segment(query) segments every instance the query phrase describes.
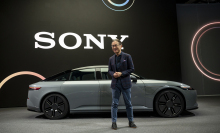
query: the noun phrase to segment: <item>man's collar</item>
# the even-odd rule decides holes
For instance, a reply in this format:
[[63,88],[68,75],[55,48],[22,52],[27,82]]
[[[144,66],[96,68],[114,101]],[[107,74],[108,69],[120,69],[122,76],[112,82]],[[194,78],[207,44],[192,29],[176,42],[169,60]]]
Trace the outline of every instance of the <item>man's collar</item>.
[[[118,56],[121,56],[123,52],[121,51],[120,55]],[[117,56],[116,53],[115,56]]]

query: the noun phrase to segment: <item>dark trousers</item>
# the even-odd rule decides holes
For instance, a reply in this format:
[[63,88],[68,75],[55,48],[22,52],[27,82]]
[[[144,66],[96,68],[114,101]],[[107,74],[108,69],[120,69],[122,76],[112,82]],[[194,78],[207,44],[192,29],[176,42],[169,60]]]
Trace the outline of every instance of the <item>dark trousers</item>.
[[119,82],[113,90],[112,88],[112,101],[111,112],[112,122],[116,122],[117,120],[117,115],[118,105],[121,93],[123,94],[124,102],[126,106],[127,116],[129,121],[133,121],[133,108],[131,102],[131,88],[127,89],[123,89],[123,88],[120,82]]

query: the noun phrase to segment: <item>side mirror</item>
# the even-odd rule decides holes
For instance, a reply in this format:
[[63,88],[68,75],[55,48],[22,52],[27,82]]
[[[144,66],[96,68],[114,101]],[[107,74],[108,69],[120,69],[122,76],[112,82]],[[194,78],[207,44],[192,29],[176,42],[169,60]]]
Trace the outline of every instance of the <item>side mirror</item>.
[[131,75],[130,76],[133,82],[137,82],[137,78],[135,76]]

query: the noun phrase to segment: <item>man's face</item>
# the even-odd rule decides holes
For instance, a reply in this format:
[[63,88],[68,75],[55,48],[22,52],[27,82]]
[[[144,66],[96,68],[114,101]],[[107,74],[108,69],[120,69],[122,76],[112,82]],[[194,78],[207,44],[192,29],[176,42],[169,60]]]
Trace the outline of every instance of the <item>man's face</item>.
[[111,45],[112,47],[112,49],[115,54],[120,52],[122,47],[123,46],[118,44],[120,43],[116,41],[113,41]]

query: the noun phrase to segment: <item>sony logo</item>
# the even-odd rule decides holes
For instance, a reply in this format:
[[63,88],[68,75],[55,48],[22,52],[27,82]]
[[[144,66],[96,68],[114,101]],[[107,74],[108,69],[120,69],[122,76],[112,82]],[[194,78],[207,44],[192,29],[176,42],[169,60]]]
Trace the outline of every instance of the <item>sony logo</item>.
[[[81,46],[82,42],[82,39],[78,34],[70,32],[69,32],[62,34],[59,38],[59,42],[60,46],[61,46],[66,49],[73,50],[71,49],[76,49]],[[52,33],[48,32],[37,32],[34,37],[36,41],[35,44],[35,48],[48,49],[50,49],[54,47],[55,45],[55,41],[52,39],[56,36],[55,35],[52,31]],[[117,35],[113,35],[99,34],[96,36],[100,37],[100,41],[96,39],[93,35],[89,34],[84,34],[82,35],[86,37],[86,46],[84,46],[84,49],[92,49],[94,48],[90,45],[90,41],[91,41],[95,44],[101,49],[104,49],[104,39],[106,36],[111,38],[112,39],[117,39]],[[75,37],[77,43],[72,46],[67,46],[64,42],[65,37],[68,37],[66,36],[71,36]],[[121,35],[121,37],[120,41],[123,42],[126,38],[130,37],[127,35]],[[49,43],[51,45],[47,46],[43,46],[38,43],[39,42]],[[52,38],[41,37],[41,35],[48,35]],[[123,47],[122,48],[123,50]]]

